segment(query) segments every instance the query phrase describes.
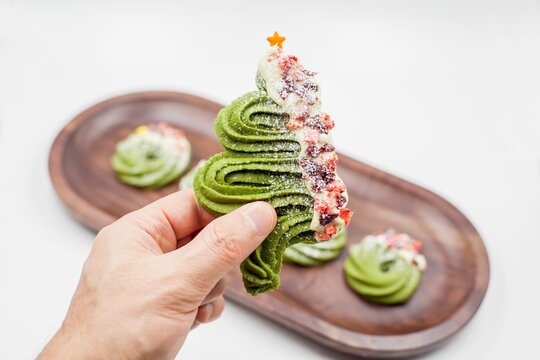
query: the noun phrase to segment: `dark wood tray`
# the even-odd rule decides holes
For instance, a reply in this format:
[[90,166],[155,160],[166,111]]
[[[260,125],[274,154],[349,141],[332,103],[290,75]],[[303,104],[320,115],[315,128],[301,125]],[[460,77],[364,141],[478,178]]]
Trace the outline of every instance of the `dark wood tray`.
[[[308,269],[289,265],[284,265],[281,290],[256,297],[249,296],[243,288],[239,271],[235,271],[228,276],[227,297],[303,335],[338,351],[365,357],[403,357],[419,354],[433,349],[461,329],[473,316],[480,305],[488,286],[489,276],[488,255],[479,234],[459,210],[434,193],[341,154],[338,172],[349,188],[350,207],[356,212],[349,229],[349,246],[361,240],[366,234],[391,227],[423,240],[428,264],[422,283],[413,297],[405,305],[388,307],[368,303],[347,288],[343,278],[342,267],[347,251],[337,260],[322,266]],[[55,140],[50,153],[49,168],[53,184],[59,196],[79,221],[96,231],[123,215],[167,194],[177,190],[177,182],[159,190],[140,190],[124,185],[117,180],[109,164],[116,143],[138,125],[158,121],[171,122],[184,129],[193,147],[193,164],[222,150],[213,132],[213,121],[221,105],[195,96],[173,92],[145,92],[116,97],[87,109],[68,123]]]

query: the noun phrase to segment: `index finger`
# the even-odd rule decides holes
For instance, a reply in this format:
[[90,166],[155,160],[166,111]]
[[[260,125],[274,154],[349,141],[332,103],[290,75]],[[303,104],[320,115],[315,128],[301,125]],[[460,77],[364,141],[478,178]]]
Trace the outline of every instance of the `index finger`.
[[148,205],[125,216],[125,218],[149,234],[157,241],[164,252],[170,251],[176,249],[176,241],[190,235],[204,227],[215,218],[215,217],[203,209],[197,201],[192,189],[186,189],[164,197]]

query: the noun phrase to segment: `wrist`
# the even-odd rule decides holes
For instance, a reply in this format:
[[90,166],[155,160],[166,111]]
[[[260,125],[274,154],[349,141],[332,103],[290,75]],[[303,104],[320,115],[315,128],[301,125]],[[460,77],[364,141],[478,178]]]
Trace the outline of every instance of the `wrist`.
[[76,331],[71,330],[64,323],[49,342],[38,357],[38,360],[72,359],[90,360],[91,359],[102,359],[109,358],[111,355],[106,353],[105,349],[99,347],[91,337]]

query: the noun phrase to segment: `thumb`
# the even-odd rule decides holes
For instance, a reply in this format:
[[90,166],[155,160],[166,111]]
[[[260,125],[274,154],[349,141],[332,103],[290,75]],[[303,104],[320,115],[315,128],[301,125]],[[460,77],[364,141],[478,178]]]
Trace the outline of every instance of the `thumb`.
[[275,226],[276,222],[276,213],[272,206],[265,202],[260,201],[245,205],[230,213],[214,220],[208,225],[189,243],[175,252],[181,259],[175,261],[184,278],[203,293],[209,292],[215,285],[222,278],[231,270],[239,265],[265,239]]

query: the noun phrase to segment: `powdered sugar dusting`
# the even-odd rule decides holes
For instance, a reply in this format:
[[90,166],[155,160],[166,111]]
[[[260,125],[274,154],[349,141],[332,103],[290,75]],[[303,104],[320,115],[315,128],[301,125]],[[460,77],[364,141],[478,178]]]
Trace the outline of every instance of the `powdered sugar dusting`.
[[280,106],[289,116],[287,127],[295,136],[301,147],[299,162],[304,182],[314,200],[314,216],[311,223],[311,229],[316,232],[315,237],[320,241],[331,239],[340,229],[348,224],[352,215],[351,211],[345,207],[348,201],[348,197],[345,185],[336,172],[338,157],[332,144],[332,138],[329,132],[334,126],[334,121],[328,114],[321,112],[321,89],[316,77],[316,73],[303,68],[296,56],[285,54],[282,49],[274,45],[260,61],[258,69],[258,86],[266,91],[269,97]]

